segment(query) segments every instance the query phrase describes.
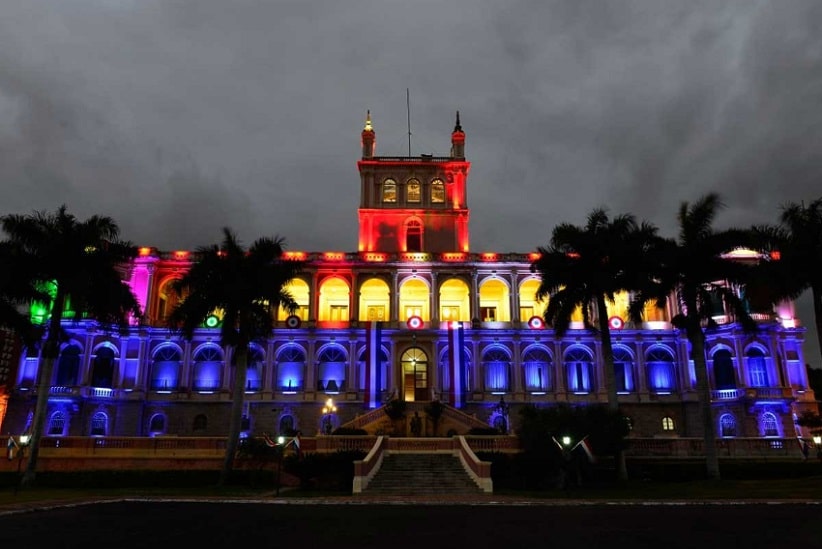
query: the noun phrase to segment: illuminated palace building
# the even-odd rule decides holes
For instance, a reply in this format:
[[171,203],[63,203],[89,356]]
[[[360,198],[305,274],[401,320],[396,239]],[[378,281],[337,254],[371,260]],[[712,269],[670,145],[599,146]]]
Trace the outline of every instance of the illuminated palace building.
[[[386,428],[386,417],[379,409],[393,397],[409,402],[405,409],[424,411],[424,403],[435,399],[447,405],[440,434],[461,433],[482,425],[508,431],[516,428],[519,407],[607,402],[599,337],[575,321],[561,339],[539,319],[545,305],[534,298],[540,280],[531,270],[534,253],[472,253],[469,247],[468,179],[470,166],[464,155],[465,137],[458,114],[449,156],[375,156],[375,133],[369,116],[361,135],[359,235],[357,252],[287,252],[290,258],[306,261],[306,268],[288,287],[300,306],[295,316],[280,310],[276,327],[268,340],[253,344],[249,359],[243,428],[250,436],[298,429],[306,436],[328,433],[340,426],[359,427],[373,434]],[[130,285],[145,311],[144,320],[125,335],[103,332],[90,319],[64,325],[69,334],[54,369],[45,436],[224,436],[228,431],[233,360],[219,343],[218,317],[208,320],[189,342],[170,332],[164,321],[176,303],[170,284],[191,266],[191,253],[143,248],[127,271]],[[709,334],[706,346],[717,435],[724,437],[795,437],[794,417],[804,409],[816,409],[813,392],[809,389],[802,348],[804,332],[794,317],[792,303],[757,315],[760,331],[748,335],[721,310],[715,317],[721,327]],[[627,294],[612,304],[613,341],[619,401],[632,426],[632,437],[701,436],[694,369],[685,335],[669,324],[672,310],[648,309],[641,326],[626,321]],[[3,427],[6,432],[23,433],[33,414],[39,356],[21,356]],[[756,254],[741,252],[728,260],[757,260]]]

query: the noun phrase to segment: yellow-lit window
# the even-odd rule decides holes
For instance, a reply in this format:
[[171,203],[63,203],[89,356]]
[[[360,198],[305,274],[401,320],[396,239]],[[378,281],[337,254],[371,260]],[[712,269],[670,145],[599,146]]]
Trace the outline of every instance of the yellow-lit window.
[[381,321],[385,320],[385,306],[379,305],[381,306],[367,306],[367,320],[372,321]]
[[434,179],[431,184],[431,203],[445,203],[445,191],[443,181],[439,179]]
[[406,320],[412,317],[412,316],[416,316],[421,317],[422,315],[422,306],[405,306],[405,318]]
[[340,305],[330,305],[330,321],[348,321],[348,306]]
[[667,416],[662,418],[662,427],[663,431],[673,431],[674,429],[674,421],[672,417]]
[[455,320],[459,319],[460,315],[460,306],[444,306],[441,308],[442,312],[442,320],[448,321],[451,320]]
[[382,191],[382,203],[397,203],[397,186],[395,181],[391,179],[387,179],[383,182]]
[[407,182],[406,193],[406,199],[408,203],[419,203],[421,199],[420,188],[420,183],[417,179],[412,179]]

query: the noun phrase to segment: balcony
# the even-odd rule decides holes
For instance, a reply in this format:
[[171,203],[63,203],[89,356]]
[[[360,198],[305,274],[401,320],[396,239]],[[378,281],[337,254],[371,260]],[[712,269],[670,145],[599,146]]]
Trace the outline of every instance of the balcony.
[[719,390],[711,390],[711,399],[714,401],[720,401],[737,400],[746,394],[744,389],[723,389]]

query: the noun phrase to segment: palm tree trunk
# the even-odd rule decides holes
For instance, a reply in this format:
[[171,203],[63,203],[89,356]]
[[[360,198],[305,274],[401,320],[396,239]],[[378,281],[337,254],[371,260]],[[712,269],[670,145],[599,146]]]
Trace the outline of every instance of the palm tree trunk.
[[[818,285],[812,285],[811,290],[811,294],[813,302],[814,314],[816,333],[818,339],[819,349],[822,350],[822,286]],[[818,394],[817,398],[819,398]]]
[[232,396],[232,405],[229,422],[229,431],[223,465],[218,482],[219,487],[225,485],[233,469],[234,459],[238,448],[242,422],[242,415],[244,404],[244,397],[247,372],[248,344],[236,346],[235,367]]
[[31,426],[31,437],[28,447],[28,460],[24,474],[21,480],[21,486],[27,486],[34,483],[39,455],[39,450],[44,428],[48,405],[48,399],[51,387],[52,378],[55,362],[59,353],[59,343],[63,306],[65,297],[59,286],[52,304],[48,331],[41,355],[40,367],[38,368],[37,399]]
[[699,326],[688,330],[688,338],[691,344],[695,370],[697,390],[703,424],[704,450],[706,462],[706,475],[709,480],[720,480],[720,473],[715,431],[711,402],[711,393],[708,378],[707,364],[705,356],[704,343],[704,334]]
[[[603,371],[608,400],[608,409],[615,413],[619,413],[619,406],[614,367],[613,350],[611,340],[610,327],[607,314],[607,306],[603,295],[597,296],[597,318],[602,346],[603,362]],[[623,449],[620,445],[615,454],[617,477],[620,481],[628,480],[627,466]]]

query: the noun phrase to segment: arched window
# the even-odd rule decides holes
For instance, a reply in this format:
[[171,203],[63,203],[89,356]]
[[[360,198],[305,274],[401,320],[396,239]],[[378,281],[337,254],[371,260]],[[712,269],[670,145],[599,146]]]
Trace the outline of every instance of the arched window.
[[156,350],[153,357],[153,362],[150,383],[150,390],[175,390],[178,386],[180,366],[180,351],[174,346],[166,345]]
[[660,346],[655,346],[648,350],[646,357],[646,368],[648,379],[650,389],[655,392],[661,392],[665,393],[674,391],[676,387],[673,354],[668,348]]
[[613,348],[614,371],[616,388],[617,392],[623,393],[627,393],[634,390],[633,369],[633,358],[629,351],[623,347],[618,346]]
[[288,345],[281,348],[277,357],[277,386],[278,390],[289,393],[303,390],[305,363],[305,352],[299,345]]
[[509,288],[505,283],[496,278],[491,278],[482,282],[479,288],[479,310],[480,320],[484,322],[511,322],[511,317]]
[[399,289],[399,316],[401,321],[405,321],[414,316],[419,316],[422,320],[426,322],[430,321],[430,288],[421,278],[409,277],[402,282]]
[[[293,314],[296,315],[301,321],[309,321],[309,313],[310,293],[308,284],[303,280],[299,278],[293,278],[282,288],[291,295],[298,305],[296,310]],[[283,306],[278,307],[278,314],[277,319],[284,322],[292,313],[286,310]]]
[[593,362],[591,353],[586,349],[579,347],[574,347],[566,352],[564,359],[568,388],[571,391],[577,393],[588,393],[595,390],[594,381]]
[[331,394],[337,394],[345,389],[347,356],[343,348],[336,345],[331,345],[321,350],[318,358],[319,362],[318,375],[318,390]]
[[440,285],[439,293],[440,313],[440,320],[449,322],[454,321],[471,321],[470,302],[471,291],[466,281],[460,278],[454,277],[443,281]]
[[279,434],[285,436],[295,436],[295,427],[294,418],[291,414],[286,414],[281,417],[279,423]]
[[382,203],[397,203],[397,186],[396,182],[392,179],[387,179],[383,181],[382,188]]
[[70,344],[61,351],[57,367],[55,383],[58,386],[68,387],[77,385],[81,358],[81,349],[78,345]]
[[445,191],[443,181],[440,179],[434,179],[431,183],[431,204],[445,203]]
[[[452,387],[451,382],[451,374],[450,361],[451,351],[450,346],[441,353],[439,363],[439,374],[441,381],[441,387],[445,390],[450,391]],[[463,394],[471,387],[470,379],[471,365],[471,356],[464,346],[461,353],[462,362],[462,385],[460,388]]]
[[112,388],[113,384],[115,357],[114,351],[110,347],[104,346],[97,349],[92,365],[91,378],[91,386],[99,388]]
[[177,306],[180,301],[184,299],[185,295],[181,296],[173,289],[173,285],[177,278],[171,277],[161,281],[159,285],[157,307],[157,321],[163,323],[167,321],[169,315]]
[[194,417],[192,428],[192,432],[201,434],[207,430],[207,416],[204,414],[199,414]]
[[725,349],[720,349],[713,354],[713,368],[715,384],[715,388],[718,390],[736,389],[737,385],[731,352]]
[[766,412],[762,414],[760,421],[760,428],[763,437],[779,437],[779,432],[777,418],[772,412]]
[[350,289],[348,281],[338,276],[331,276],[323,280],[320,286],[319,313],[318,320],[324,322],[332,322],[341,323],[350,321],[349,307],[350,303]]
[[58,411],[52,414],[49,421],[47,432],[49,436],[62,436],[65,434],[66,422],[66,418],[64,412]]
[[420,252],[423,248],[423,227],[420,221],[413,219],[407,222],[405,227],[406,237],[406,252]]
[[746,357],[751,386],[754,387],[769,387],[769,380],[766,362],[766,358],[762,350],[757,347],[751,347],[747,352]]
[[421,191],[420,182],[416,179],[410,179],[406,184],[406,201],[409,203],[419,203],[421,200]]
[[213,391],[220,387],[222,375],[223,357],[221,349],[212,345],[208,345],[197,350],[194,356],[193,373],[193,383],[192,388],[197,391]]
[[535,392],[540,392],[549,391],[553,389],[552,361],[549,352],[545,349],[541,347],[531,347],[526,350],[522,358],[523,375],[526,391]]
[[665,431],[674,431],[675,427],[673,418],[669,416],[666,416],[662,418],[662,430]]
[[149,436],[154,436],[164,434],[166,421],[164,414],[157,413],[152,415],[149,422]]
[[107,432],[107,428],[108,418],[106,414],[102,412],[96,412],[92,417],[91,421],[90,436],[106,436]]
[[482,357],[484,374],[485,387],[487,391],[496,392],[503,392],[509,390],[510,368],[511,360],[509,355],[504,348],[494,346],[485,350]]
[[737,436],[736,421],[732,414],[722,414],[719,419],[720,429],[720,437],[733,437]]
[[389,319],[390,310],[391,294],[389,286],[384,280],[377,278],[370,278],[361,284],[359,290],[359,321],[385,321]]
[[[379,375],[380,384],[379,391],[385,391],[388,386],[388,356],[385,350],[381,347],[378,352],[377,362],[378,361],[380,370]],[[358,389],[362,391],[366,389],[365,385],[366,375],[366,350],[364,346],[359,355],[358,364]]]

